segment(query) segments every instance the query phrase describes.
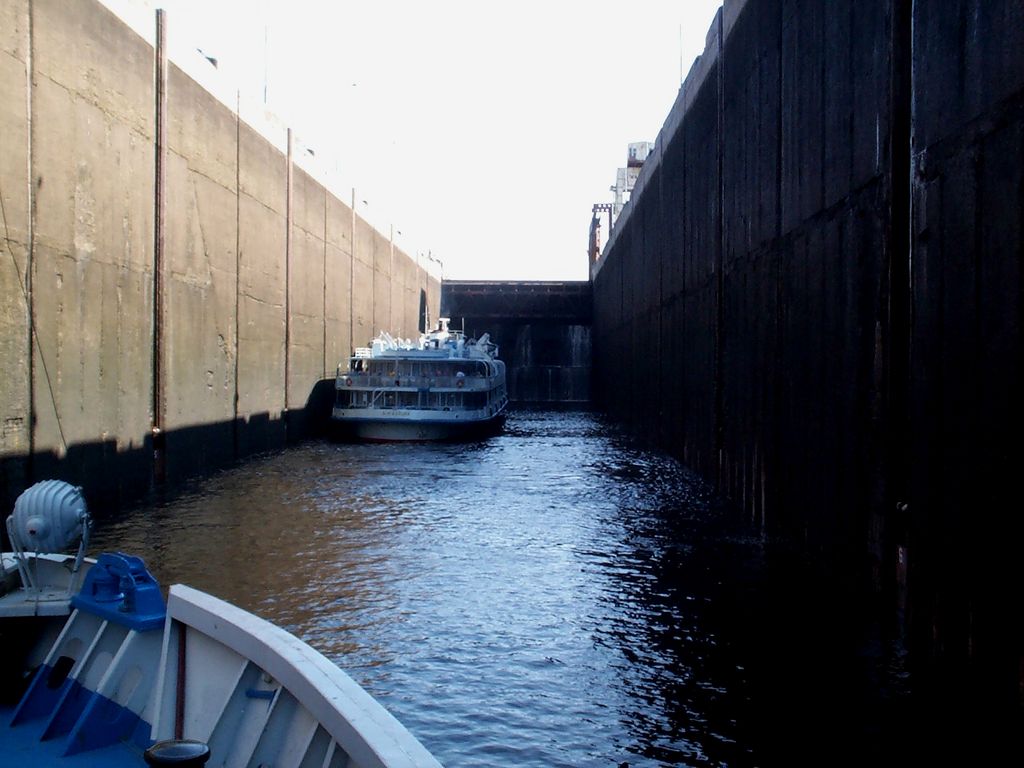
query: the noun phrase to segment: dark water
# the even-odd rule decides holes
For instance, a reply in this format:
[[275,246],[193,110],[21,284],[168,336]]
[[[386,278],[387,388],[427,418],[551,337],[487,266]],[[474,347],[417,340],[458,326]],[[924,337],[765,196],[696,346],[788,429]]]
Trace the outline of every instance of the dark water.
[[824,755],[849,754],[856,740],[881,734],[871,717],[838,715],[839,700],[863,710],[877,702],[864,702],[854,648],[848,653],[814,595],[795,570],[769,564],[761,540],[733,524],[700,481],[672,460],[634,447],[589,413],[518,412],[511,415],[504,435],[467,445],[359,445],[312,443],[203,480],[172,502],[139,509],[98,524],[91,550],[118,548],[141,554],[162,583],[183,582],[204,589],[284,626],[333,659],[392,711],[444,764],[451,766],[780,765],[815,742],[829,745]]

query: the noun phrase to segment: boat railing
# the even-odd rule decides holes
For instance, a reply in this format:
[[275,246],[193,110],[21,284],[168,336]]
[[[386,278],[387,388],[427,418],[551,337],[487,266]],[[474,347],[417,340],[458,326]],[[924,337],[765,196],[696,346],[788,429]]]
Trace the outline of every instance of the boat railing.
[[337,382],[337,389],[353,388],[366,389],[408,389],[412,390],[429,389],[449,389],[469,391],[485,391],[496,386],[500,377],[470,374],[463,377],[453,376],[386,376],[368,375],[364,373],[341,373]]
[[377,400],[369,406],[379,412],[398,412],[404,414],[411,412],[421,413],[428,412],[441,415],[455,412],[467,415],[485,416],[500,411],[506,403],[498,402],[471,407],[462,407],[428,403],[416,404],[392,404]]

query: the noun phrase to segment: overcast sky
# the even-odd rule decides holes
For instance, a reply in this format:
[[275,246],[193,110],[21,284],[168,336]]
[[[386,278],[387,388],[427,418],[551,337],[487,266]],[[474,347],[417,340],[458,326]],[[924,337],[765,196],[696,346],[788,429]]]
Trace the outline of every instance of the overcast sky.
[[361,2],[298,0],[150,0],[168,11],[169,35],[202,48],[247,97],[266,100],[336,178],[345,202],[354,185],[360,212],[379,228],[396,227],[396,242],[411,255],[430,252],[444,263],[444,277],[459,279],[579,280],[587,277],[587,237],[593,203],[610,201],[616,168],[624,165],[628,142],[654,140],[675,98],[682,78],[703,49],[705,36],[721,0],[651,0],[571,2],[528,0],[508,3],[463,0],[380,0]]

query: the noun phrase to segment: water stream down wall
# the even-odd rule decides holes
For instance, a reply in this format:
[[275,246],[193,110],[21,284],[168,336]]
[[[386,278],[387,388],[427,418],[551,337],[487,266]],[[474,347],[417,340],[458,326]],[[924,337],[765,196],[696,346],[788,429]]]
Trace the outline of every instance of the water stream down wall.
[[1024,610],[1019,551],[1022,529],[1017,478],[1022,461],[1022,265],[1024,249],[1024,13],[1018,0],[954,0],[937,4],[890,0],[726,0],[670,114],[601,260],[594,267],[594,390],[599,403],[638,432],[652,437],[711,479],[766,532],[794,539],[848,588],[874,591],[897,616],[919,673],[935,672],[944,693],[985,692],[958,700],[1020,707],[1024,685]]
[[378,232],[326,186],[307,153],[298,152],[290,130],[264,111],[228,99],[228,106],[172,61],[162,66],[167,37],[149,17],[149,37],[136,31],[96,0],[5,0],[0,5],[0,196],[3,218],[0,242],[0,425],[0,495],[7,509],[18,492],[35,479],[58,476],[85,486],[92,501],[112,502],[141,493],[155,480],[181,478],[308,434],[307,405],[319,404],[337,364],[383,329],[405,336],[415,335],[424,309],[436,318],[440,284],[395,244],[391,232]]

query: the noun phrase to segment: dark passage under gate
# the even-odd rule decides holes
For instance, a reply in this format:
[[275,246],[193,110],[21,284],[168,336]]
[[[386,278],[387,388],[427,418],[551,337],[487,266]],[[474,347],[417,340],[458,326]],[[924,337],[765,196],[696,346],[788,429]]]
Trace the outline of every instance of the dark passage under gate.
[[451,318],[452,327],[464,328],[468,335],[478,337],[486,332],[499,345],[501,358],[507,363],[510,400],[518,404],[586,403],[590,401],[591,339],[591,287],[589,281],[550,282],[544,281],[495,282],[489,281],[446,281],[442,282],[441,315]]

